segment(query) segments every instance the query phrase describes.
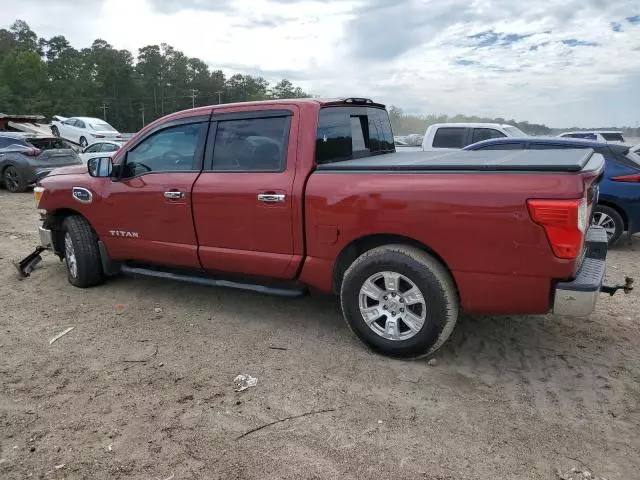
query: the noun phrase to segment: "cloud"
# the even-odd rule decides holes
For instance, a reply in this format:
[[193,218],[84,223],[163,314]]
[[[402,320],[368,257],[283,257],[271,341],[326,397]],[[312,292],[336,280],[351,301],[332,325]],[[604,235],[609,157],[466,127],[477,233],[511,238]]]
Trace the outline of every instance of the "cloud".
[[[165,42],[228,73],[246,73],[262,76],[273,82],[285,76],[308,91],[325,96],[353,95],[370,97],[415,113],[464,113],[525,119],[557,125],[621,124],[636,124],[640,104],[636,93],[640,63],[640,19],[636,0],[567,0],[563,2],[496,0],[88,0],[79,8],[77,0],[22,0],[6,3],[0,11],[0,24],[8,25],[18,18],[25,19],[41,37],[63,34],[78,48],[89,46],[95,38],[103,38],[118,48],[127,48],[135,54],[141,46]],[[620,92],[626,92],[629,101],[622,101]]]

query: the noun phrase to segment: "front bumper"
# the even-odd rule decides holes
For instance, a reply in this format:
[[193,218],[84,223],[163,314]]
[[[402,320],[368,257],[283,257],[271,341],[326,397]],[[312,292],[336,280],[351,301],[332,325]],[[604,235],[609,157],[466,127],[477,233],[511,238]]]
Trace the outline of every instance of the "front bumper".
[[607,249],[608,245],[606,231],[601,227],[591,226],[587,232],[585,250],[585,255],[574,280],[570,281],[557,283],[555,289],[553,313],[559,315],[582,317],[588,316],[593,312],[604,281],[605,273]]

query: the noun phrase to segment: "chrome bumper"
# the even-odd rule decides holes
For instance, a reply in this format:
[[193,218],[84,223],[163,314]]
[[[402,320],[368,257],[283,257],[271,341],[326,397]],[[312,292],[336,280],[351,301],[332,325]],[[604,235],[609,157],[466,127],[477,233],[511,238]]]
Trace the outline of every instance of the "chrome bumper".
[[553,313],[559,315],[582,317],[588,316],[593,312],[604,281],[605,274],[607,247],[607,238],[606,233],[602,227],[591,227],[587,233],[585,258],[579,268],[574,280],[566,282],[560,282],[556,285],[554,298]]
[[44,227],[39,227],[38,231],[40,239],[40,245],[45,248],[52,250],[53,248],[53,236],[51,230],[43,228]]

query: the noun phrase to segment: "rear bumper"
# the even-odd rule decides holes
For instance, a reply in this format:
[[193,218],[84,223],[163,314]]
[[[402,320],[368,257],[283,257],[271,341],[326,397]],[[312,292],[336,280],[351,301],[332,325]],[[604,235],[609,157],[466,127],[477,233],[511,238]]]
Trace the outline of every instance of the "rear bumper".
[[597,300],[604,281],[606,265],[607,245],[607,238],[605,230],[601,227],[590,227],[586,237],[585,256],[573,281],[561,282],[556,284],[554,295],[553,313],[559,315],[583,317],[588,316],[594,311]]

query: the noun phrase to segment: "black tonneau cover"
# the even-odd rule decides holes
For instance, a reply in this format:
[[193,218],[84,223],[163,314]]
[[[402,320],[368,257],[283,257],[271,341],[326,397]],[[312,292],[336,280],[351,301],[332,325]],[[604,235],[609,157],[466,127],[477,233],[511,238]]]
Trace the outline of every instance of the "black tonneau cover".
[[580,172],[593,160],[587,169],[596,169],[602,167],[604,160],[600,154],[594,154],[593,149],[560,149],[552,150],[463,151],[459,150],[446,152],[431,151],[399,152],[319,165],[316,170],[323,171],[481,171],[511,171],[568,172]]

